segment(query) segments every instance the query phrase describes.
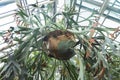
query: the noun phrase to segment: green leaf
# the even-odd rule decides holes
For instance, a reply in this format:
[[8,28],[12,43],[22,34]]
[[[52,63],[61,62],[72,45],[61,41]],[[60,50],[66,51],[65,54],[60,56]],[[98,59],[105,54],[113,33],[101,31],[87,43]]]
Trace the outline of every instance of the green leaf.
[[[95,27],[94,29],[100,32],[102,32],[102,31],[107,33],[108,35],[109,33],[109,29],[101,27]],[[103,32],[103,34],[104,34],[104,33]]]
[[31,28],[19,26],[17,27],[21,30],[19,31],[26,31],[33,30]]
[[79,69],[80,67],[79,75],[77,80],[85,80],[84,77],[85,77],[84,74],[85,74],[84,67],[84,62],[81,56],[79,55],[78,54],[78,58],[80,62]]

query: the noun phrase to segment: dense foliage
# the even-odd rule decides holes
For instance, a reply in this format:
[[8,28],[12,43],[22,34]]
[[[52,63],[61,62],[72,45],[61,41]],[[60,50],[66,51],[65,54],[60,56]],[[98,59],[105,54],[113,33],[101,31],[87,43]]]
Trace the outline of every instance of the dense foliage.
[[[83,20],[78,19],[81,18],[80,14],[80,10],[75,10],[74,1],[71,0],[70,4],[72,5],[68,6],[65,6],[65,10],[61,13],[56,13],[52,15],[53,7],[52,9],[53,3],[43,5],[39,5],[35,4],[30,6],[30,9],[26,9],[18,3],[17,4],[19,9],[20,10],[16,11],[15,17],[17,25],[15,28],[11,27],[10,28],[7,32],[8,33],[3,33],[4,35],[9,34],[8,36],[5,36],[5,43],[9,44],[9,46],[0,50],[2,52],[8,50],[6,55],[0,57],[0,63],[4,63],[4,64],[0,69],[0,79],[3,80],[60,80],[91,80],[95,79],[102,80],[100,79],[107,80],[116,80],[120,79],[120,43],[116,41],[116,39],[120,30],[120,28],[110,28],[106,27],[99,23],[96,17],[94,16],[98,13],[94,12],[92,12],[92,14],[87,18],[83,18]],[[53,30],[67,30],[71,32],[75,35],[77,41],[80,41],[74,49],[76,53],[76,55],[69,60],[59,60],[54,58],[48,57],[45,50],[43,48],[43,37]],[[84,22],[87,21],[89,25],[85,26],[80,25],[81,22]],[[61,18],[63,19],[59,19],[59,16],[63,17]]]

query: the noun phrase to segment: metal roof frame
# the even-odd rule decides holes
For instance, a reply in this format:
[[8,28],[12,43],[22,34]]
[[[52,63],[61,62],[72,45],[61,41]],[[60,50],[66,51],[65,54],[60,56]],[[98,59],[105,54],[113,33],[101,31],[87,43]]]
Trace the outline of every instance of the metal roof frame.
[[[104,13],[102,15],[105,16],[107,18],[112,20],[116,22],[120,22],[120,18],[116,16],[115,18],[113,15],[110,14],[110,12],[113,12],[120,15],[120,8],[117,8],[113,6],[117,6],[120,7],[120,5],[117,5],[117,4],[120,4],[120,1],[117,0],[115,0],[114,3],[109,2],[108,4],[112,4],[112,6],[108,5],[107,5],[105,10]],[[101,7],[103,4],[105,0],[102,0],[103,1],[103,3],[100,3],[101,2],[95,1],[95,0],[83,0],[83,2],[96,6],[98,7],[101,8]],[[99,11],[95,10],[95,9],[93,9],[87,6],[87,5],[84,5],[82,4],[81,5],[78,3],[76,5],[78,6],[81,6],[81,8],[88,10],[88,11],[94,11],[97,12],[99,14]],[[108,13],[105,13],[105,11],[108,11]],[[116,3],[118,3],[116,4]]]

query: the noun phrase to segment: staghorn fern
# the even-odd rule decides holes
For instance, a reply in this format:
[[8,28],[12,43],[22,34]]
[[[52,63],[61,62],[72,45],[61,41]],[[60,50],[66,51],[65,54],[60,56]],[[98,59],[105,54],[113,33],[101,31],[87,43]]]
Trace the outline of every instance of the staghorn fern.
[[[53,16],[49,15],[47,11],[52,11],[50,10],[46,10],[39,8],[37,8],[40,11],[39,14],[35,13],[28,15],[25,10],[25,9],[20,7],[20,9],[16,12],[17,22],[18,24],[17,29],[14,30],[14,34],[15,36],[13,40],[17,41],[17,46],[14,45],[15,47],[10,55],[2,57],[0,57],[0,61],[5,63],[3,67],[0,70],[0,77],[1,79],[22,80],[54,80],[58,79],[63,80],[86,80],[91,79],[89,80],[98,79],[108,79],[113,75],[113,79],[115,78],[114,77],[119,78],[119,66],[118,69],[120,58],[116,55],[120,53],[119,52],[118,50],[120,49],[118,44],[120,44],[113,39],[109,38],[110,33],[111,31],[115,31],[115,28],[108,28],[104,26],[97,27],[100,25],[97,25],[95,27],[92,21],[91,18],[93,18],[95,14],[94,12],[87,18],[79,22],[77,21],[78,22],[75,21],[73,16],[77,16],[76,15],[73,10],[69,9],[70,10],[62,13],[63,19],[60,21],[53,22]],[[75,34],[76,37],[79,42],[76,49],[75,50],[76,55],[69,60],[59,60],[52,58],[48,57],[46,53],[43,48],[43,42],[42,40],[45,35],[51,31],[56,30],[62,30],[60,29],[66,30],[66,29],[70,31]],[[60,48],[64,46],[67,47],[72,46],[72,43],[69,44],[69,40],[68,42],[61,42],[59,46]],[[89,21],[89,25],[86,27],[84,27],[78,24],[85,21]],[[90,33],[95,34],[97,35],[90,35]],[[20,37],[18,37],[15,35],[20,35]],[[69,7],[72,8],[72,6]],[[67,27],[66,24],[68,25]]]

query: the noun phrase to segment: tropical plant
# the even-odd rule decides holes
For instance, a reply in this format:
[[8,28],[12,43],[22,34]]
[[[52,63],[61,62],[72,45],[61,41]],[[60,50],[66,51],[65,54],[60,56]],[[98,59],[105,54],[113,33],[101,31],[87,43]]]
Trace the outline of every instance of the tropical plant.
[[[18,3],[17,3],[19,10],[17,11],[16,12],[15,16],[17,24],[16,28],[11,27],[12,30],[8,30],[9,33],[13,33],[12,37],[11,37],[7,39],[12,41],[9,44],[9,48],[11,48],[8,53],[8,54],[1,57],[0,58],[0,62],[5,64],[0,68],[0,79],[3,80],[88,80],[88,79],[92,80],[96,79],[101,80],[101,79],[106,80],[116,79],[116,80],[120,79],[120,75],[119,77],[120,71],[120,54],[119,56],[120,50],[120,43],[115,40],[115,39],[118,35],[119,30],[120,31],[119,27],[117,28],[109,28],[104,26],[98,22],[94,16],[94,15],[98,14],[96,12],[92,12],[92,14],[87,18],[83,18],[83,20],[80,20],[81,16],[79,15],[80,11],[81,10],[75,10],[75,4],[74,0],[70,0],[70,6],[65,6],[65,11],[51,15],[52,8],[49,7],[54,5],[51,2],[41,6],[37,4],[31,5],[31,9],[27,9],[22,6]],[[49,57],[43,47],[43,38],[50,32],[55,30],[60,30],[64,31],[67,30],[73,33],[74,34],[77,41],[77,43],[74,49],[76,53],[76,55],[69,60],[57,60],[59,59]],[[81,22],[85,22],[86,21],[89,23],[88,26],[84,26],[80,25]],[[61,17],[62,15],[62,20],[58,19],[59,14]],[[65,43],[63,43],[59,45],[63,45]],[[5,48],[1,50],[3,52]],[[42,7],[45,6],[45,8]]]

